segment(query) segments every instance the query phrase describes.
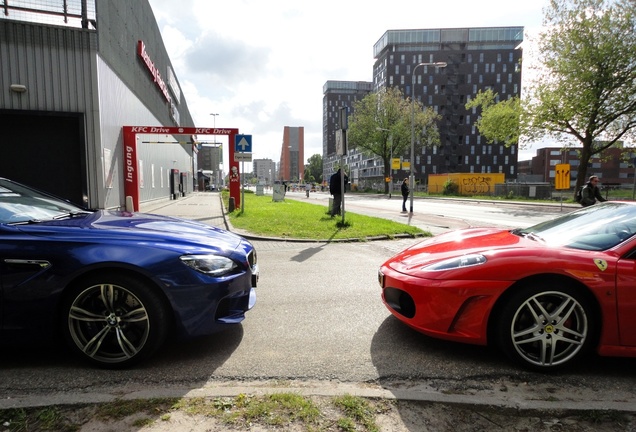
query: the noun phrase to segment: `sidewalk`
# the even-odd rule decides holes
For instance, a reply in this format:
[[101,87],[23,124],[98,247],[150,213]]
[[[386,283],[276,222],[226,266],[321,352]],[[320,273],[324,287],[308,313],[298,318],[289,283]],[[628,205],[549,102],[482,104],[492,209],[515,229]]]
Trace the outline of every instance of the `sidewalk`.
[[140,204],[140,212],[147,213],[151,213],[182,218],[196,221],[227,230],[234,231],[227,220],[221,201],[221,195],[217,192],[194,192],[184,197],[179,197],[175,201],[167,198],[144,203]]

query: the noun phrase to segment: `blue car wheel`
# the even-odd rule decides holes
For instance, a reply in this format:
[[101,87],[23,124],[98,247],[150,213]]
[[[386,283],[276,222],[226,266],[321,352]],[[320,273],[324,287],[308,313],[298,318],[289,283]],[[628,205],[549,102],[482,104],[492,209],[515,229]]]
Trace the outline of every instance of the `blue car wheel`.
[[112,369],[128,367],[149,356],[157,350],[165,341],[171,321],[169,311],[160,297],[144,282],[125,275],[100,275],[84,280],[74,288],[64,303],[64,332],[71,347],[88,361],[99,366]]

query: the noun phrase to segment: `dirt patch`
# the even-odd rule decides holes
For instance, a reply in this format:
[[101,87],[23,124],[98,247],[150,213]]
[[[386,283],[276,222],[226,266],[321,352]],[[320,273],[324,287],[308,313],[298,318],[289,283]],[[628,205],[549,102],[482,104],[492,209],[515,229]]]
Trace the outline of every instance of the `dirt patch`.
[[[21,424],[7,420],[8,410],[0,412],[1,431],[11,431],[15,430],[36,431],[47,430],[93,432],[172,432],[177,431],[206,432],[247,430],[255,432],[284,431],[377,431],[406,432],[447,431],[468,432],[490,430],[521,431],[563,431],[580,432],[631,431],[636,430],[636,419],[633,413],[623,413],[615,411],[540,411],[493,407],[377,399],[367,399],[372,416],[366,418],[348,415],[333,405],[333,397],[311,395],[310,399],[319,409],[321,414],[317,419],[309,421],[294,420],[286,423],[279,423],[266,413],[254,419],[238,418],[234,424],[220,417],[190,412],[186,409],[177,408],[171,403],[149,405],[148,409],[126,414],[116,419],[104,417],[99,404],[79,406],[67,406],[27,409],[28,420]],[[52,430],[44,422],[46,417],[51,417],[53,412],[58,421]]]

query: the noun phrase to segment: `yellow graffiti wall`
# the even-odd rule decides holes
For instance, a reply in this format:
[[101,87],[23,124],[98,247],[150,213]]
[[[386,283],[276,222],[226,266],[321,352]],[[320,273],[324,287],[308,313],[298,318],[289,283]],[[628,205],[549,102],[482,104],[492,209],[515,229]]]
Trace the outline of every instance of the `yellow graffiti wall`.
[[505,174],[501,173],[482,174],[472,173],[450,173],[448,174],[432,174],[428,176],[428,189],[429,193],[442,193],[447,180],[451,180],[459,186],[459,193],[462,195],[490,195],[495,193],[495,184],[505,183]]

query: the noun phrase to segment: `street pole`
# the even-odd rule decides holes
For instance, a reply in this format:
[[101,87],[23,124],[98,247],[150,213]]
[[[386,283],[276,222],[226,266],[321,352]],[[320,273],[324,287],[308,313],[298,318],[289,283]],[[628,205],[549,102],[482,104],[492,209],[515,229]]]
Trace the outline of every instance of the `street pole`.
[[389,183],[389,198],[391,198],[392,194],[393,185],[392,172],[393,151],[393,136],[391,132],[389,136],[390,148],[390,157],[389,166],[390,164],[389,178],[390,182]]
[[344,156],[341,155],[340,160],[341,174],[340,178],[341,186],[341,208],[342,224],[344,224],[345,220],[345,184],[344,177],[345,179],[344,160]]
[[413,69],[412,73],[411,96],[411,152],[409,184],[410,188],[410,214],[413,214],[414,189],[415,183],[414,176],[415,154],[415,150],[414,115],[414,98],[415,76],[416,69],[420,66],[424,66],[447,67],[447,62],[437,62],[435,63],[418,63]]

